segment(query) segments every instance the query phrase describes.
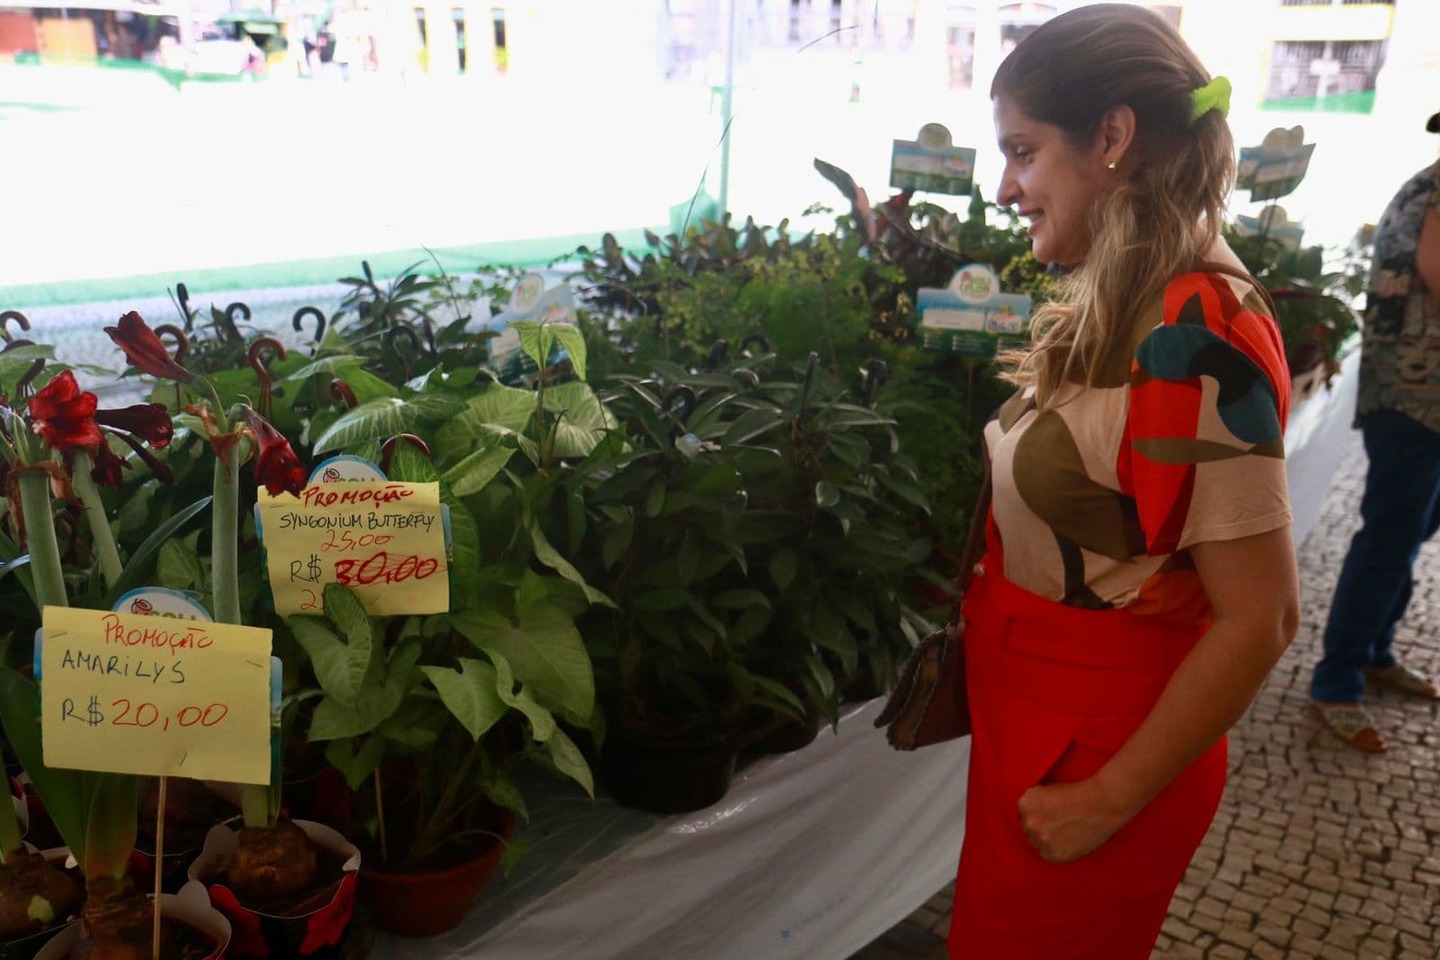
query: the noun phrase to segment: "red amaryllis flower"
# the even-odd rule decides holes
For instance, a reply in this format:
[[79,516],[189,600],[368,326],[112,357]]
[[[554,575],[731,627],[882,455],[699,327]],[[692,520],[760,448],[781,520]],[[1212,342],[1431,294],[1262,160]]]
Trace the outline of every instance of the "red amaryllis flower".
[[67,370],[58,375],[29,399],[28,406],[32,428],[54,449],[63,451],[81,447],[93,447],[104,441],[95,417],[97,401],[93,393],[80,390],[72,372]]
[[286,438],[277,431],[271,424],[252,409],[247,406],[240,408],[259,448],[255,471],[257,481],[263,484],[272,496],[284,491],[298,496],[306,481],[306,471]]
[[158,378],[172,380],[187,384],[195,380],[195,374],[176,363],[155,332],[149,328],[137,312],[131,311],[120,318],[116,327],[105,327],[105,331],[124,352],[129,363],[142,372]]
[[134,404],[125,408],[99,409],[95,410],[95,421],[102,426],[115,428],[137,436],[158,448],[166,446],[173,437],[173,424],[166,406],[160,403]]

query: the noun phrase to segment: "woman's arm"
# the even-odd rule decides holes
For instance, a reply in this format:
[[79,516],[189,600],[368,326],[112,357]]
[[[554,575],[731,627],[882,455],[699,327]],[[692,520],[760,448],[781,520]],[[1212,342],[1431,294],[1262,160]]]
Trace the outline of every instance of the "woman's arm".
[[1076,783],[1043,785],[1025,792],[1018,804],[1022,828],[1043,858],[1054,863],[1070,862],[1096,849],[1125,824],[1188,765],[1215,743],[1243,714],[1298,628],[1298,579],[1291,532],[1288,526],[1239,540],[1197,543],[1189,551],[1214,610],[1214,622],[1179,666],[1151,712],[1114,757],[1090,779]]

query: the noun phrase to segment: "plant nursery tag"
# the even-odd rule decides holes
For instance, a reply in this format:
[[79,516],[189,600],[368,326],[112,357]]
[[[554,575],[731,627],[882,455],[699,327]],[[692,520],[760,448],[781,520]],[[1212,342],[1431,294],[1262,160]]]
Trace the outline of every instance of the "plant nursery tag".
[[889,185],[897,189],[912,189],[968,196],[973,190],[973,176],[976,153],[974,148],[954,147],[949,129],[937,122],[923,125],[915,141],[893,140]]
[[388,481],[351,481],[308,485],[297,496],[259,491],[257,509],[264,532],[267,571],[278,615],[323,613],[323,586],[333,582],[351,588],[368,612],[377,616],[443,612],[449,609],[448,569],[438,483],[408,483]]
[[917,306],[921,314],[920,331],[923,347],[930,351],[977,357],[992,357],[1001,342],[1019,341],[1028,329],[1032,303],[1029,295],[1001,293],[998,276],[984,264],[970,264],[959,269],[945,289],[921,287],[917,292]]
[[268,784],[271,764],[271,631],[192,619],[46,606],[43,613],[41,712],[43,757],[47,764],[60,768]]
[[1266,136],[1260,146],[1241,148],[1239,157],[1235,190],[1249,190],[1253,201],[1274,200],[1292,193],[1298,186],[1306,174],[1315,144],[1304,144],[1304,127],[1297,126],[1290,128],[1274,128]]

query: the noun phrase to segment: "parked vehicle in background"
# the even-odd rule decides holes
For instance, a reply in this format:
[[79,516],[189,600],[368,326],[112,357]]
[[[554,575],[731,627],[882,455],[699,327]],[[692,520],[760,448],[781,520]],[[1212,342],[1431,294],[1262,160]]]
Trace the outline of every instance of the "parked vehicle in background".
[[197,40],[185,60],[186,71],[195,75],[217,75],[232,76],[244,80],[252,80],[264,77],[267,71],[266,59],[259,46],[246,36],[240,39],[217,38]]

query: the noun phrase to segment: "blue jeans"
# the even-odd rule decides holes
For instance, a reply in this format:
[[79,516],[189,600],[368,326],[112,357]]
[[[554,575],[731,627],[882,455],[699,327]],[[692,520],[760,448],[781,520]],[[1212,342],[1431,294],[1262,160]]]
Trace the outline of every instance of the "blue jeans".
[[1396,625],[1405,613],[1413,589],[1412,570],[1421,547],[1440,528],[1440,435],[1409,417],[1389,409],[1366,414],[1360,426],[1369,463],[1361,506],[1362,527],[1355,535],[1342,565],[1323,638],[1323,655],[1312,676],[1311,697],[1320,702],[1360,702],[1366,667],[1384,668],[1397,663],[1392,650]]

